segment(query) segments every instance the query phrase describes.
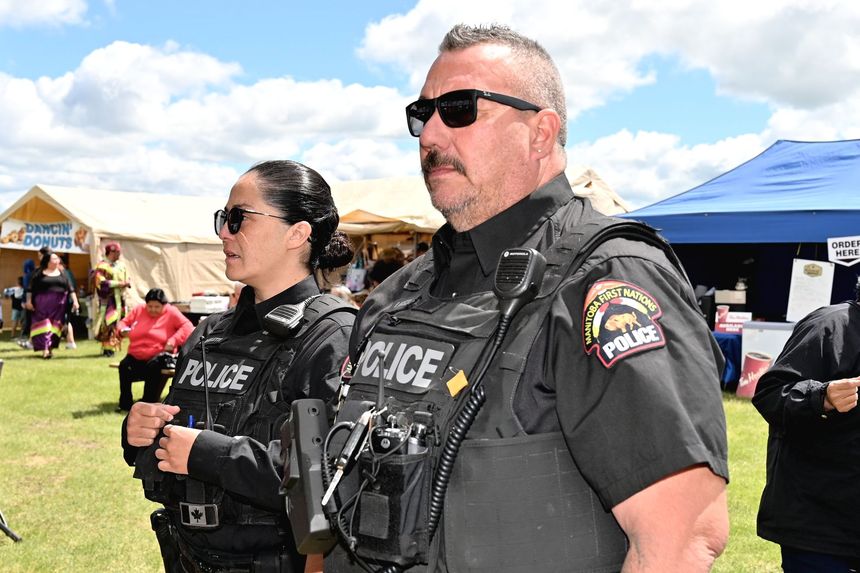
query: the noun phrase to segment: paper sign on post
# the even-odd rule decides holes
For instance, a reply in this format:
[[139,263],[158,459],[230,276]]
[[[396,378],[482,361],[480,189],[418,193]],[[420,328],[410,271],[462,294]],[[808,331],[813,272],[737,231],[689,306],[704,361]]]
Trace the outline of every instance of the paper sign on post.
[[799,259],[794,259],[793,263],[786,320],[790,322],[797,322],[812,311],[816,309],[830,304],[835,267],[834,263],[813,260]]

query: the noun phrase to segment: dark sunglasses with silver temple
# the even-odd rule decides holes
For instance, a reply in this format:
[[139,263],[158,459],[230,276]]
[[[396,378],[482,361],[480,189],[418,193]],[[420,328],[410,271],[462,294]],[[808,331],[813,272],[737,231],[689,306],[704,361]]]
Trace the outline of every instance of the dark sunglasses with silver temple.
[[492,101],[524,111],[542,111],[541,107],[521,99],[507,95],[476,89],[463,89],[445,93],[435,98],[418,100],[406,106],[406,112],[408,127],[412,136],[419,137],[425,125],[430,119],[435,111],[438,111],[441,119],[446,126],[456,128],[468,126],[475,122],[477,118],[477,102],[479,98]]
[[250,209],[236,207],[232,207],[229,211],[222,209],[217,210],[214,214],[214,225],[216,234],[220,234],[221,229],[226,222],[228,230],[231,234],[235,234],[239,232],[243,221],[246,215],[250,214],[266,216],[280,219],[289,222],[287,218],[283,216],[264,213]]

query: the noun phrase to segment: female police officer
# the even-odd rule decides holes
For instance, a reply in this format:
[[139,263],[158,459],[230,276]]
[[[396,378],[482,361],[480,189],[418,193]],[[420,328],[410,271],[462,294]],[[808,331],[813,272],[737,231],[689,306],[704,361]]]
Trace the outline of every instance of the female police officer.
[[125,421],[123,436],[124,456],[143,483],[146,497],[166,505],[152,516],[167,571],[303,571],[304,557],[297,554],[278,490],[282,468],[280,444],[275,438],[293,400],[306,397],[328,399],[338,384],[339,366],[346,355],[354,310],[328,295],[322,296],[312,273],[316,268],[331,269],[347,264],[353,254],[347,237],[336,230],[339,220],[327,182],[312,169],[292,161],[269,161],[253,167],[234,184],[226,208],[215,213],[215,228],[224,245],[227,278],[246,284],[236,307],[202,321],[183,348],[170,392],[164,404],[136,402]]

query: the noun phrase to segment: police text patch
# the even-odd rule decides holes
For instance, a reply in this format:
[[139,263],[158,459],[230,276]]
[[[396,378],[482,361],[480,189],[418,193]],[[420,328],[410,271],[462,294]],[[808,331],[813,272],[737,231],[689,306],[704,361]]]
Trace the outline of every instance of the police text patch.
[[172,386],[187,390],[204,391],[203,381],[208,380],[208,391],[223,394],[244,394],[253,384],[259,373],[262,361],[245,357],[225,356],[213,351],[207,353],[207,358],[205,366],[198,353],[192,353],[185,363],[182,371],[174,376]]
[[357,363],[351,380],[352,384],[362,383],[376,385],[381,378],[385,386],[414,394],[425,394],[433,381],[440,381],[455,351],[454,345],[449,343],[422,339],[410,336],[381,334],[377,333],[373,335]]
[[583,340],[586,353],[590,355],[596,351],[598,358],[605,367],[609,368],[622,359],[632,354],[646,350],[665,346],[665,339],[662,329],[656,321],[662,314],[661,308],[655,299],[640,287],[630,283],[609,279],[605,279],[593,284],[586,295],[583,312]]

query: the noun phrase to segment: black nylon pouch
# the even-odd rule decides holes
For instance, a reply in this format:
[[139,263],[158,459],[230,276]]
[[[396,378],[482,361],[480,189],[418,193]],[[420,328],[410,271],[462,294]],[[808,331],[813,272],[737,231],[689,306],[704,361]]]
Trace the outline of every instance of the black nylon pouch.
[[430,486],[432,477],[430,451],[422,453],[405,455],[392,455],[385,458],[376,467],[370,455],[366,454],[360,458],[358,470],[364,477],[375,476],[361,493],[354,518],[356,526],[354,533],[358,541],[357,553],[364,558],[393,562],[404,567],[426,561],[429,542],[427,524]]

